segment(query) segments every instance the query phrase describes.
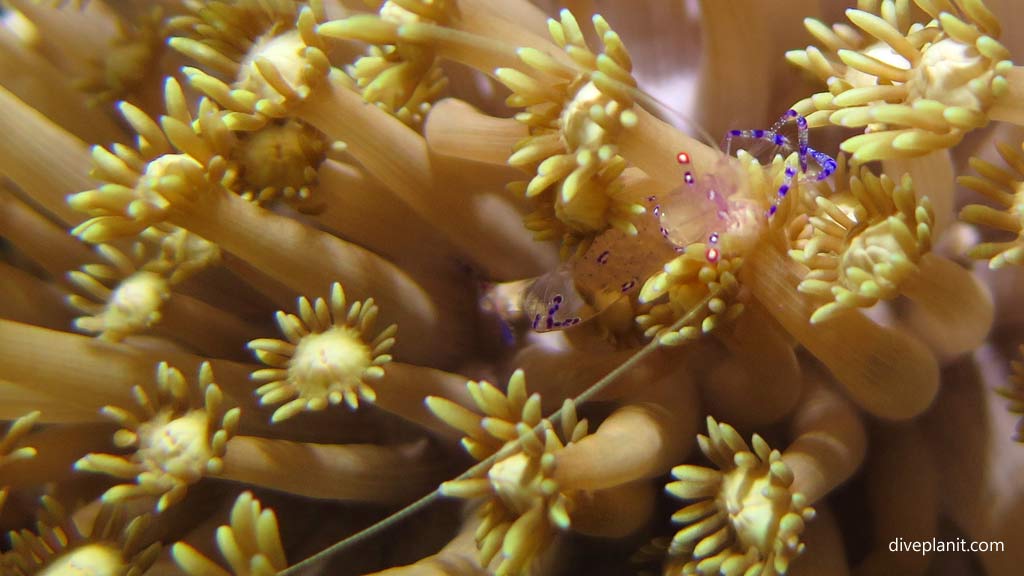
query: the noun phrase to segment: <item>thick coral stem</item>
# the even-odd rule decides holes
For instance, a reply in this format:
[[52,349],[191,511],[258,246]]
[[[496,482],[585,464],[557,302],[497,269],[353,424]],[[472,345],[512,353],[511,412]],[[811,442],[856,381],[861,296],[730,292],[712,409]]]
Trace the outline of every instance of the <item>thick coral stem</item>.
[[431,413],[424,402],[426,396],[438,396],[465,407],[469,407],[473,405],[465,384],[469,379],[464,376],[431,368],[395,362],[391,362],[387,366],[383,377],[374,383],[376,398],[374,404],[382,409],[418,424],[444,437],[455,438],[462,436],[460,432],[447,425]]
[[436,185],[425,139],[399,120],[373,105],[365,103],[361,97],[346,86],[338,73],[332,73],[324,91],[304,102],[298,112],[302,119],[333,138],[347,142],[349,152],[375,177],[389,188],[425,220],[444,233],[450,242],[471,259],[478,268],[502,277],[515,277],[502,271],[529,255],[523,250],[530,246],[493,232],[504,228],[502,222],[490,222],[493,217],[477,209],[474,202],[467,202],[469,191],[456,187]]
[[39,204],[65,224],[74,224],[83,220],[83,216],[70,208],[64,198],[69,194],[94,187],[94,183],[86,176],[91,170],[90,156],[85,144],[2,87],[0,87],[0,168],[0,172],[10,178]]
[[685,459],[693,446],[692,439],[698,431],[700,404],[695,384],[686,372],[676,370],[647,384],[646,402],[641,398],[617,409],[591,434],[557,452],[555,478],[563,489],[598,490],[623,485],[633,481],[664,474],[675,464]]
[[714,333],[730,353],[730,357],[713,368],[713,381],[703,388],[702,393],[712,414],[741,428],[754,428],[776,422],[789,414],[799,401],[801,390],[801,373],[794,349],[787,335],[779,329],[772,318],[757,303],[751,303],[733,324]]
[[[628,359],[635,351],[629,350],[594,354],[571,348],[561,348],[538,345],[524,347],[513,360],[513,365],[519,366],[529,374],[534,375],[532,388],[540,394],[544,412],[547,413],[560,407],[562,398],[574,397]],[[600,399],[609,399],[608,395],[618,398],[622,393],[614,386]]]
[[157,331],[176,338],[204,356],[242,360],[247,359],[242,343],[257,337],[263,333],[262,329],[250,324],[220,308],[182,294],[172,294],[162,308],[162,317]]
[[930,351],[916,339],[896,330],[877,325],[856,310],[836,317],[828,322],[813,324],[809,321],[815,307],[796,288],[804,274],[800,265],[792,261],[776,246],[765,241],[747,258],[741,271],[741,282],[753,293],[772,316],[809,351],[828,367],[854,401],[873,414],[888,419],[907,419],[919,414],[928,407],[937,393],[939,381],[938,365]]
[[[701,75],[697,100],[698,115],[713,134],[725,134],[728,129],[747,126],[762,126],[768,120],[770,99],[766,98],[751,99],[739,107],[723,106],[723,101],[728,101],[752,85],[771,88],[772,63],[782,54],[774,54],[771,50],[776,31],[768,27],[770,19],[764,14],[754,17],[762,3],[752,0],[741,0],[729,2],[702,1],[700,10],[702,25]],[[773,6],[766,13],[785,12]]]
[[328,161],[321,166],[319,177],[320,184],[317,194],[324,203],[324,210],[316,215],[316,219],[331,231],[390,260],[408,271],[424,271],[419,275],[421,280],[438,279],[451,279],[458,262],[458,253],[439,232],[428,225],[410,208],[395,197],[391,191],[356,166]]
[[790,425],[791,433],[794,439],[782,456],[783,461],[793,473],[794,479],[791,490],[805,495],[808,504],[813,504],[851,476],[859,467],[864,459],[867,447],[867,440],[861,416],[853,405],[838,393],[813,380],[817,376],[810,376],[811,380]]
[[106,144],[124,139],[124,135],[111,118],[100,109],[89,107],[74,88],[65,73],[57,69],[43,58],[22,46],[8,30],[0,26],[0,78],[4,78],[4,85],[17,97],[75,136],[85,141],[100,144]]
[[933,253],[923,255],[919,265],[919,272],[906,281],[901,288],[904,295],[911,300],[910,321],[917,335],[937,352],[940,357],[948,359],[969,352],[982,344],[994,322],[994,303],[988,291],[970,272],[951,260]]
[[0,262],[0,318],[11,320],[57,330],[67,328],[74,316],[64,303],[64,296],[58,288],[35,277],[18,268]]
[[940,507],[939,494],[940,490],[939,471],[931,451],[925,447],[927,442],[916,424],[881,427],[869,464],[870,471],[867,475],[868,500],[873,511],[873,549],[854,571],[857,576],[886,573],[916,576],[926,573],[932,559],[925,554],[909,553],[892,553],[888,545],[899,538],[908,542],[921,541],[928,542],[938,535]]
[[[45,410],[41,420],[68,420],[91,421],[100,420],[98,412],[105,405],[122,406],[134,404],[131,387],[152,381],[154,368],[160,361],[167,361],[183,371],[195,371],[204,359],[193,355],[177,352],[146,350],[128,345],[100,341],[90,337],[55,331],[0,319],[0,396],[3,400],[1,418],[7,419],[24,412],[22,403],[30,405],[37,399],[53,405],[55,400],[66,404],[59,417]],[[247,407],[243,412],[242,426],[252,425],[257,429],[265,429],[247,377],[254,367],[213,359],[210,363],[217,375],[217,381],[231,404]],[[18,389],[24,394],[25,400],[18,399]]]
[[85,245],[9,191],[0,189],[0,227],[4,237],[55,279],[62,282],[67,271],[77,269],[86,263],[94,260],[94,253]]
[[0,486],[8,486],[12,488],[31,488],[54,482],[65,480],[72,475],[74,462],[89,452],[99,449],[114,450],[110,440],[113,427],[105,423],[76,423],[55,427],[48,427],[27,436],[20,444],[33,447],[36,451],[36,457],[12,462],[0,467]]
[[926,195],[931,203],[934,216],[932,227],[932,235],[937,238],[948,228],[955,218],[955,187],[954,168],[949,149],[939,149],[922,156],[911,158],[896,158],[883,161],[884,173],[894,176],[909,174],[913,182],[913,188],[918,198]]
[[571,515],[573,530],[580,533],[603,538],[622,538],[638,530],[648,522],[653,511],[657,489],[653,483],[648,481],[639,481],[578,496],[575,501],[575,507]]
[[490,116],[478,110],[464,101],[453,98],[447,98],[434,105],[425,125],[424,130],[426,141],[432,152],[437,154],[471,160],[494,166],[506,166],[515,144],[528,135],[526,127],[521,123],[511,118],[499,118]]
[[674,160],[679,152],[688,152],[695,173],[711,173],[722,157],[722,153],[694,138],[688,136],[639,107],[633,107],[637,117],[636,125],[622,131],[618,138],[619,153],[631,163],[670,189],[677,187],[680,179],[679,166]]
[[[240,257],[259,269],[271,275],[298,294],[318,294],[335,282],[341,280],[355,299],[373,297],[381,307],[381,323],[399,323],[404,337],[395,349],[400,358],[417,362],[444,361],[458,355],[465,344],[467,318],[458,316],[459,302],[446,301],[443,294],[431,296],[402,270],[373,253],[330,235],[308,227],[297,221],[259,208],[234,195],[219,192],[208,204],[186,213],[172,215],[172,220]],[[307,265],[312,258],[317,265]]]
[[475,518],[465,520],[458,534],[438,552],[409,565],[396,567],[373,573],[366,576],[485,576],[489,573],[480,566],[475,534],[480,522]]
[[237,436],[231,440],[225,457],[223,470],[218,476],[222,478],[314,498],[393,503],[409,500],[428,491],[438,482],[441,470],[424,451],[425,443],[393,446],[361,445],[336,445],[301,443],[247,436]]

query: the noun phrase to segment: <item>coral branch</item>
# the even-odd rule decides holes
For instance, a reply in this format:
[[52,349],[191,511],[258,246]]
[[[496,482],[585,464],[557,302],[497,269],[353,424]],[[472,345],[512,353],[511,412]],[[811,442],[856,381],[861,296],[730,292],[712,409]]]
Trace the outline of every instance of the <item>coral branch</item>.
[[244,436],[232,438],[225,457],[223,469],[213,476],[313,498],[367,502],[396,503],[408,501],[432,489],[443,474],[443,467],[427,450],[424,442],[396,446],[311,444]]
[[885,418],[904,419],[917,415],[928,407],[938,390],[939,376],[936,360],[920,342],[895,330],[878,326],[855,310],[824,323],[810,323],[813,305],[797,292],[796,286],[804,276],[801,266],[785,257],[779,249],[769,244],[765,244],[748,257],[742,270],[743,282],[779,323],[805,347],[828,367],[856,402],[871,413]]

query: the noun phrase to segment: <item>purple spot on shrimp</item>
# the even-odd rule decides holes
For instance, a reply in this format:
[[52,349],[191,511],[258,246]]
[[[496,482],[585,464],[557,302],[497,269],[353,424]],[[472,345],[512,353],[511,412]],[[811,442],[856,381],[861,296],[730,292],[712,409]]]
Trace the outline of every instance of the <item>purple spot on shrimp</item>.
[[765,131],[761,129],[757,129],[753,130],[753,136],[756,138],[763,138],[765,134]]
[[694,184],[695,180],[694,175],[690,172],[686,172],[684,175],[684,181],[688,184]]
[[610,255],[610,250],[606,250],[600,254],[596,259],[598,263],[603,264],[607,263]]
[[780,146],[781,146],[785,143],[785,139],[782,135],[776,134],[773,139],[774,144]]
[[550,317],[549,316],[546,320],[546,328],[550,330],[554,325],[554,320]]
[[560,304],[563,300],[563,296],[559,294],[556,294],[552,299],[552,303],[556,304]]
[[730,133],[733,136],[740,136],[742,135],[742,131],[740,130],[731,130]]
[[790,186],[784,184],[778,189],[778,193],[780,197],[785,197],[788,193],[790,189]]
[[532,323],[532,329],[536,330],[538,328],[541,317],[539,313],[535,315],[535,316]]
[[774,215],[777,212],[778,206],[774,204],[769,208],[768,213],[769,217]]
[[709,236],[709,243],[714,244],[716,244],[719,240],[719,235],[717,232],[713,233]]
[[795,109],[791,109],[787,111],[787,115],[791,117],[796,117],[799,115],[797,111]]
[[635,280],[631,280],[622,284],[621,289],[622,292],[625,292],[631,289],[635,286]]
[[649,202],[653,202],[656,200],[656,196],[652,195],[647,197],[647,201]]

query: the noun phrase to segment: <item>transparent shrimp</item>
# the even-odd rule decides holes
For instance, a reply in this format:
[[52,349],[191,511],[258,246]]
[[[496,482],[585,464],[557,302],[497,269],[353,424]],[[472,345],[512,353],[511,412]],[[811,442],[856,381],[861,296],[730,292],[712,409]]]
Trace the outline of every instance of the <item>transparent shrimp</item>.
[[590,320],[621,299],[635,294],[646,279],[662,269],[664,265],[695,243],[706,243],[705,257],[713,263],[731,250],[731,242],[757,214],[756,205],[745,201],[737,194],[739,180],[734,164],[724,157],[709,174],[697,175],[692,172],[688,153],[682,152],[675,158],[684,168],[681,185],[666,194],[646,197],[647,211],[636,219],[637,236],[630,236],[613,228],[596,237],[583,253],[575,256],[557,269],[538,278],[528,285],[522,296],[522,309],[532,329],[541,332],[570,328]]

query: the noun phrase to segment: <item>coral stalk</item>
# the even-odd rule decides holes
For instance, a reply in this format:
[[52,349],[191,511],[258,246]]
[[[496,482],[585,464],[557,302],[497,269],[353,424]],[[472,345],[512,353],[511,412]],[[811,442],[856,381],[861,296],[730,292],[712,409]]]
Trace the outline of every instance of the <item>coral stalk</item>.
[[453,98],[447,98],[434,105],[425,125],[424,134],[428,145],[433,153],[476,161],[495,166],[505,167],[515,144],[527,136],[527,130],[524,125],[510,118],[496,118],[483,113],[464,101]]
[[[98,341],[93,338],[40,328],[0,319],[0,380],[7,382],[0,389],[15,391],[20,388],[26,395],[26,399],[49,398],[51,402],[58,399],[67,405],[65,410],[80,415],[81,421],[98,421],[98,410],[105,405],[128,405],[133,404],[131,386],[152,381],[154,367],[164,359],[187,372],[195,371],[204,359],[180,352],[146,350],[127,345]],[[265,429],[248,380],[252,367],[225,361],[212,360],[219,382],[230,402],[251,408],[244,411],[256,429]],[[16,410],[15,406],[4,403],[4,410]],[[43,421],[48,421],[49,413],[44,411]],[[10,414],[1,414],[1,418],[12,418]],[[243,416],[243,429],[247,420]]]
[[[268,273],[299,294],[314,294],[322,291],[335,281],[342,281],[355,297],[375,297],[383,311],[381,318],[384,323],[399,322],[406,337],[396,351],[402,358],[421,362],[435,361],[443,363],[459,353],[466,340],[466,318],[458,313],[463,303],[446,301],[443,294],[429,295],[401,269],[370,252],[325,233],[310,228],[296,221],[259,208],[234,195],[219,190],[211,201],[184,213],[172,214],[172,218],[192,231],[241,257],[257,268]],[[303,264],[309,256],[315,256],[320,264],[312,267]]]
[[674,370],[656,379],[647,380],[647,390],[642,390],[627,404],[617,409],[602,422],[595,432],[567,446],[555,455],[556,469],[554,478],[564,490],[598,490],[624,485],[634,481],[664,474],[676,463],[685,459],[693,446],[691,438],[696,434],[699,422],[700,403],[695,384],[684,370]]
[[442,397],[464,407],[472,406],[472,400],[466,389],[467,377],[431,368],[394,362],[388,365],[383,377],[375,383],[376,400],[375,404],[382,409],[397,415],[446,437],[457,437],[450,427],[439,421],[428,409],[423,399],[430,396]]
[[479,566],[478,555],[475,540],[475,532],[480,523],[476,518],[465,519],[458,534],[437,553],[422,559],[413,564],[386,569],[382,571],[373,573],[366,576],[485,576],[489,573]]
[[793,346],[786,334],[778,328],[771,316],[757,303],[750,303],[733,323],[714,333],[731,355],[712,365],[710,380],[702,389],[708,412],[719,416],[742,428],[754,428],[776,422],[791,412],[799,400],[801,391],[801,372]]
[[764,243],[747,258],[741,271],[742,282],[759,300],[767,311],[808,350],[827,366],[859,405],[877,416],[893,419],[906,419],[917,415],[928,407],[938,390],[939,377],[936,359],[920,342],[896,330],[877,325],[858,311],[850,311],[823,323],[810,323],[813,307],[795,288],[805,274],[800,265],[792,261],[771,243]]
[[223,470],[214,476],[230,480],[314,498],[389,503],[408,501],[428,491],[437,484],[442,468],[428,452],[424,442],[395,446],[311,444],[239,435],[231,440],[224,461]]
[[11,320],[57,330],[65,329],[70,323],[73,316],[63,302],[63,295],[59,289],[21,270],[0,261],[0,317]]
[[110,441],[112,426],[105,423],[75,423],[56,427],[48,427],[27,435],[20,443],[36,450],[37,457],[8,463],[0,468],[0,487],[5,485],[17,489],[31,489],[50,482],[55,483],[65,481],[72,476],[74,461],[96,449],[112,450],[114,448]]
[[930,252],[923,257],[919,264],[920,271],[901,286],[902,293],[910,300],[909,322],[917,336],[931,347],[944,360],[967,353],[982,344],[993,324],[995,313],[993,300],[989,292],[970,272],[951,260]]
[[[20,44],[17,39],[0,25],[0,78],[5,79],[4,84],[15,96],[78,138],[84,141],[105,144],[123,139],[124,135],[111,118],[100,109],[88,107],[69,81],[66,74]],[[8,83],[9,78],[18,80]]]
[[575,532],[601,538],[623,538],[637,531],[647,523],[655,507],[656,489],[652,482],[638,481],[592,492],[585,492],[575,495],[572,513],[572,527]]
[[810,384],[793,417],[790,427],[792,441],[782,455],[782,461],[791,469],[794,479],[791,489],[804,495],[808,504],[814,504],[838,485],[850,477],[859,467],[865,456],[867,440],[860,414],[844,397],[813,380],[816,376],[812,375]]
[[388,189],[363,170],[353,165],[328,161],[321,165],[317,195],[324,203],[324,209],[315,216],[316,220],[340,237],[347,239],[384,257],[416,275],[421,282],[432,282],[439,287],[452,284],[451,277],[457,274],[458,253],[444,238],[442,234],[430,226]]
[[346,142],[350,153],[375,177],[381,181],[423,218],[445,234],[453,245],[470,257],[479,268],[500,276],[506,265],[515,262],[522,249],[508,239],[495,235],[486,215],[472,210],[473,204],[465,199],[466,191],[456,187],[436,186],[425,139],[399,120],[373,105],[365,103],[360,96],[345,86],[338,71],[330,74],[321,94],[302,103],[297,112],[301,118],[333,138]]
[[67,271],[76,269],[95,258],[93,253],[86,245],[79,241],[49,219],[35,210],[15,194],[5,189],[0,189],[0,230],[3,230],[3,237],[31,259],[58,282],[65,282],[64,276]]
[[[93,187],[93,181],[86,176],[90,171],[90,156],[85,144],[32,108],[4,88],[0,87],[0,147],[0,172],[13,180],[22,189],[49,212],[65,224],[73,224],[82,221],[82,216],[71,209],[64,200],[67,194]],[[50,158],[59,158],[60,162],[53,162]]]
[[916,576],[927,573],[933,558],[923,554],[909,553],[893,553],[888,544],[900,538],[906,541],[930,541],[938,535],[940,513],[938,467],[921,431],[915,424],[882,426],[877,435],[876,448],[869,459],[867,479],[868,501],[872,511],[873,543],[871,553],[853,570],[856,576],[886,573]]
[[942,149],[933,151],[923,156],[908,159],[896,158],[883,161],[884,172],[893,175],[909,174],[913,181],[915,193],[918,197],[927,196],[932,205],[934,214],[933,225],[933,235],[937,238],[949,227],[955,216],[954,202],[955,184],[953,164],[949,150]]
[[669,189],[677,187],[680,179],[678,166],[674,160],[679,151],[688,153],[695,173],[710,173],[715,170],[722,157],[721,153],[698,140],[689,136],[658,119],[640,107],[633,107],[637,118],[636,125],[622,131],[618,138],[619,153],[634,166],[638,167],[651,177]]

